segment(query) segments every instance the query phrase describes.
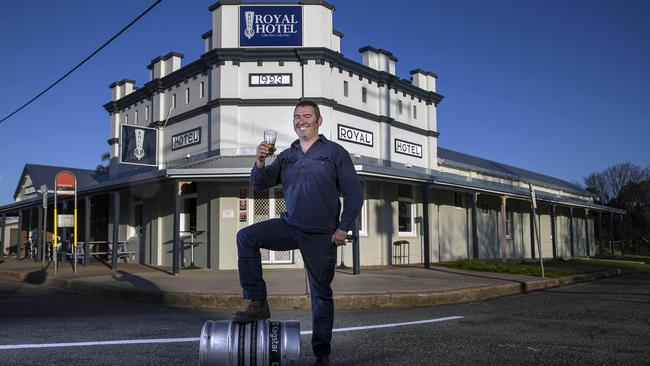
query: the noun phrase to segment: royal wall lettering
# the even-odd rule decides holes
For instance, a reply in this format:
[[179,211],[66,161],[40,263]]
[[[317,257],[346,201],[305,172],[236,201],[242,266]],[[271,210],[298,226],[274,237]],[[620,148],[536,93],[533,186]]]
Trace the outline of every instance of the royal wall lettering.
[[374,144],[374,138],[372,132],[359,129],[339,124],[338,127],[338,139],[342,141],[346,141],[368,146],[372,147]]

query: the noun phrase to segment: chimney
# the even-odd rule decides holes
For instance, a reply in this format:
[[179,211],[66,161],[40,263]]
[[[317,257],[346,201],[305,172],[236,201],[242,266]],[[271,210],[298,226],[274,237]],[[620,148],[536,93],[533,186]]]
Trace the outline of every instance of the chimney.
[[131,93],[135,90],[134,86],[136,81],[128,79],[124,79],[120,81],[110,84],[109,88],[112,89],[112,101],[116,101],[122,98]]
[[151,62],[147,67],[150,71],[149,73],[150,79],[149,81],[160,78],[162,78],[177,70],[181,68],[181,61],[184,56],[183,54],[176,52],[171,52],[166,55],[154,58]]
[[412,84],[420,88],[428,91],[435,92],[436,90],[436,80],[438,76],[431,72],[419,69],[414,70],[410,71]]
[[341,39],[343,38],[343,33],[339,31],[335,30],[333,30],[332,36],[332,40],[331,45],[333,50],[337,52],[340,52]]
[[381,49],[377,49],[371,46],[367,46],[360,49],[359,50],[362,56],[362,63],[367,66],[376,70],[386,72],[395,76],[395,72],[397,59],[391,52]]
[[210,51],[212,48],[212,30],[210,30],[202,35],[202,39],[204,39],[204,53]]

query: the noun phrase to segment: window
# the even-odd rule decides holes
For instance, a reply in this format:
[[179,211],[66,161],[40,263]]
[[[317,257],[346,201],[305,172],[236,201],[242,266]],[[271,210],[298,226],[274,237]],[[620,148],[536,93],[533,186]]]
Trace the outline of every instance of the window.
[[409,185],[400,185],[398,187],[398,234],[402,236],[406,235],[411,236],[415,236],[415,206],[413,196],[413,187]]
[[458,208],[463,208],[464,206],[464,194],[461,192],[454,192],[454,206]]
[[205,84],[202,80],[199,85],[199,98],[204,98],[205,86]]
[[195,182],[183,184],[181,187],[181,198],[180,221],[179,229],[182,238],[189,238],[190,234],[189,233],[197,230],[197,186]]
[[417,111],[416,106],[413,106],[413,118],[416,119],[417,119]]
[[403,104],[401,100],[399,101],[398,102],[398,113],[401,114],[403,113]]
[[513,227],[512,228],[513,220],[513,212],[510,210],[506,209],[506,235],[506,239],[512,239]]
[[[273,218],[279,218],[286,210],[286,205],[284,199],[282,190],[278,188],[272,189],[265,191],[254,191],[252,202],[249,206],[252,210],[249,217],[249,224],[264,221]],[[272,251],[264,249],[260,249],[260,253],[262,258],[262,263],[271,264],[294,263],[293,251]]]
[[367,101],[367,91],[365,87],[362,87],[362,102],[366,103]]
[[125,114],[125,124],[128,124],[129,123],[129,119],[128,116],[129,118],[128,114]]
[[186,88],[185,93],[185,103],[188,104],[189,104],[190,100],[190,89],[188,88]]
[[145,115],[144,117],[146,122],[149,118],[149,106],[145,106]]
[[483,202],[479,205],[481,213],[485,215],[489,215],[490,211],[490,208],[489,203],[485,202]]
[[135,110],[134,115],[134,123],[137,124],[138,124],[138,112],[139,111]]
[[343,83],[343,93],[345,97],[348,97],[348,83],[349,82],[345,81]]
[[176,108],[176,94],[173,94],[172,97],[172,108]]

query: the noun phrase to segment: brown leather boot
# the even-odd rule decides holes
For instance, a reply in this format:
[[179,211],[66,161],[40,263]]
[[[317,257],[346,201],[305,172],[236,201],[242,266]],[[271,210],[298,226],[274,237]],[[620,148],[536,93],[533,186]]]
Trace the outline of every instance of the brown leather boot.
[[251,301],[248,305],[244,310],[235,312],[232,316],[232,321],[238,323],[248,323],[252,322],[256,320],[262,320],[270,318],[270,312],[269,305],[266,299],[262,299],[264,300]]

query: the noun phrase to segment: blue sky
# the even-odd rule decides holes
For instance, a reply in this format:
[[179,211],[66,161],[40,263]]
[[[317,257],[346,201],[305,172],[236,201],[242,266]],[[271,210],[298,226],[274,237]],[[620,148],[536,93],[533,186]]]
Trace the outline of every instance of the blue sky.
[[[366,45],[389,50],[398,58],[397,75],[407,79],[409,69],[421,68],[438,74],[438,92],[445,96],[438,110],[439,145],[444,147],[572,181],[623,160],[642,166],[650,166],[650,67],[650,1],[638,0],[554,0],[364,1],[330,1],[335,5],[334,28],[344,33],[341,50],[346,57],[360,61],[358,49]],[[0,204],[10,203],[25,162],[93,169],[98,164],[101,153],[108,150],[109,115],[101,106],[110,100],[109,84],[127,77],[141,85],[148,80],[146,67],[154,57],[175,51],[185,54],[184,65],[198,58],[203,49],[201,34],[210,29],[209,0],[165,0],[149,14],[71,76],[29,107],[0,125]],[[0,114],[3,118],[78,63],[146,8],[154,1],[125,0],[97,1],[68,0],[48,1],[0,1],[0,67],[3,77],[0,93]]]

